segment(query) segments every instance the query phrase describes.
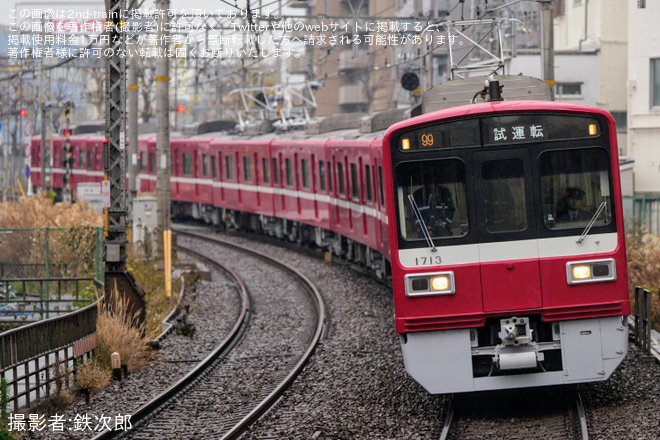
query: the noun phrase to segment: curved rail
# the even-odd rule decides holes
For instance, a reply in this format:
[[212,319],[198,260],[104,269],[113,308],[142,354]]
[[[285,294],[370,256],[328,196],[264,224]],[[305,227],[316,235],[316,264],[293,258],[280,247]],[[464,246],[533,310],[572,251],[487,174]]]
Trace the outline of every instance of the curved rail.
[[[229,350],[240,338],[249,320],[249,308],[250,302],[246,287],[240,278],[231,270],[218,264],[211,259],[191,249],[179,246],[180,249],[207,261],[224,271],[235,280],[239,287],[242,305],[238,318],[232,329],[226,337],[211,353],[189,372],[169,388],[140,407],[132,414],[130,420],[132,425],[136,425],[147,418],[163,405],[182,391],[205,373],[218,358]],[[105,431],[95,436],[92,440],[105,440],[115,438],[125,433],[121,431],[115,431],[113,426],[113,430]]]
[[326,317],[324,301],[320,293],[314,284],[303,274],[291,267],[269,256],[254,250],[229,242],[188,231],[177,229],[177,233],[216,242],[249,253],[284,269],[294,276],[302,281],[309,291],[316,307],[318,319],[317,326],[306,351],[288,375],[278,384],[274,390],[228,432],[221,439],[238,439],[246,430],[274,405],[288,387],[299,374],[313,353],[324,332]]
[[581,438],[583,440],[587,440],[589,439],[587,423],[586,419],[586,415],[580,393],[578,391],[576,398],[576,403],[579,422]]
[[449,398],[448,408],[445,417],[442,432],[441,430],[440,440],[448,440],[451,430],[453,422],[454,424],[455,406],[456,406],[455,402],[455,398],[452,394]]
[[[306,276],[285,264],[257,251],[232,243],[215,238],[179,229],[177,233],[213,242],[245,252],[281,268],[300,280],[302,285],[306,287],[315,305],[317,312],[317,323],[315,331],[304,354],[285,378],[277,385],[275,389],[227,432],[221,439],[237,439],[255,422],[277,402],[284,392],[302,370],[314,351],[324,332],[326,318],[324,302],[319,291]],[[249,300],[247,296],[247,290],[236,274],[226,268],[222,268],[238,281],[241,288],[243,299],[243,304],[240,317],[229,336],[210,354],[192,370],[171,387],[142,406],[131,415],[131,422],[134,426],[146,419],[165,405],[170,400],[181,392],[210,370],[215,361],[232,346],[236,343],[246,326],[249,318]],[[106,431],[96,436],[93,440],[104,440],[126,435],[128,432],[114,431]],[[201,258],[216,266],[221,266],[208,257],[186,248],[179,247],[183,250]]]

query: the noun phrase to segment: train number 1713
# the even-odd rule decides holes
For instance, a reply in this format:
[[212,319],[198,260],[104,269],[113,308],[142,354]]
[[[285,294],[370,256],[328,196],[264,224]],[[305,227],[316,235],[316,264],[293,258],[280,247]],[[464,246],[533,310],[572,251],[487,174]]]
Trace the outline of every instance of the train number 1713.
[[438,265],[442,264],[442,261],[441,256],[437,255],[435,256],[434,256],[415,257],[415,262],[416,266],[423,266]]

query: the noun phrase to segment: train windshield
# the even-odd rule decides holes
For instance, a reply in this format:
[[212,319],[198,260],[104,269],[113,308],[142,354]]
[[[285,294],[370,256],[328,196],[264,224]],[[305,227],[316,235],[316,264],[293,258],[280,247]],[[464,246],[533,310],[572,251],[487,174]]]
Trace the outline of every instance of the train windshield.
[[465,164],[457,159],[444,159],[419,162],[408,162],[400,164],[397,168],[398,184],[398,198],[401,234],[405,240],[424,238],[425,228],[433,239],[440,238],[462,237],[469,232],[467,201]]
[[593,218],[595,227],[611,224],[613,215],[612,199],[610,190],[611,184],[608,162],[608,156],[605,150],[601,148],[586,148],[557,151],[549,151],[542,153],[539,157],[539,161],[541,180],[541,192],[543,200],[543,221],[546,228],[551,229],[584,228]]

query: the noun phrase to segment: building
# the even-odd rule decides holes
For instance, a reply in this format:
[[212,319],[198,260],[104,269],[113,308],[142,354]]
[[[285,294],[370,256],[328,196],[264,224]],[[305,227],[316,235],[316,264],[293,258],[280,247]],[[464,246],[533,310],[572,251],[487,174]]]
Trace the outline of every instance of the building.
[[634,171],[634,195],[630,199],[632,203],[630,210],[637,223],[646,225],[653,232],[660,233],[660,217],[658,213],[660,202],[660,131],[660,29],[657,25],[655,18],[660,16],[660,2],[642,0],[628,3],[628,58],[627,62],[628,78],[625,88],[628,100],[628,153],[635,162]]

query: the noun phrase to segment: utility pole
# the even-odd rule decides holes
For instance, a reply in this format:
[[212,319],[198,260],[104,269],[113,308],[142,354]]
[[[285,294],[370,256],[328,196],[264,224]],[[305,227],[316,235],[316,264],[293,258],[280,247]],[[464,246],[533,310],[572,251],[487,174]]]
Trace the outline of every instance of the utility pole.
[[171,296],[171,248],[170,209],[170,138],[169,115],[169,20],[167,12],[169,8],[169,0],[156,0],[156,9],[159,13],[158,28],[158,42],[160,50],[156,63],[157,137],[157,181],[158,253],[164,257],[165,288],[167,296]]
[[[129,68],[128,69],[128,118],[129,150],[130,163],[129,166],[129,202],[132,203],[137,194],[136,176],[138,171],[137,166],[138,140],[138,90],[137,71],[138,67],[137,59],[134,53],[130,53],[128,57]],[[132,12],[136,7],[136,0],[132,0],[129,8]]]
[[170,178],[169,174],[170,154],[169,100],[169,69],[168,44],[169,36],[168,32],[169,24],[169,18],[167,12],[169,8],[169,0],[158,0],[155,5],[159,17],[157,21],[159,52],[156,64],[156,99],[157,115],[156,119],[157,129],[157,205],[158,227],[158,252],[162,256],[164,248],[161,234],[170,230]]
[[[45,195],[46,185],[46,147],[45,149],[46,141],[46,109],[45,98],[46,100],[45,87],[44,58],[43,55],[40,59],[40,92],[41,98],[40,102],[41,134],[41,139],[40,146],[41,144],[40,163],[41,172],[40,185],[41,190]],[[43,49],[45,49],[45,14],[42,13],[42,36],[41,34],[42,42],[42,53],[44,53]]]
[[537,0],[541,8],[541,26],[542,30],[541,35],[541,58],[542,64],[543,80],[553,87],[553,97],[554,95],[554,31],[553,15],[554,9],[554,0]]
[[109,182],[110,201],[105,213],[105,298],[110,307],[115,307],[118,297],[124,298],[128,304],[128,316],[138,315],[138,323],[146,321],[146,315],[144,294],[131,274],[127,272],[126,261],[127,225],[125,147],[125,120],[126,86],[125,75],[126,67],[125,52],[126,46],[123,25],[126,0],[106,0],[107,18],[106,26],[109,30],[109,55],[106,59],[106,74],[105,81],[106,89],[104,160],[104,181]]

